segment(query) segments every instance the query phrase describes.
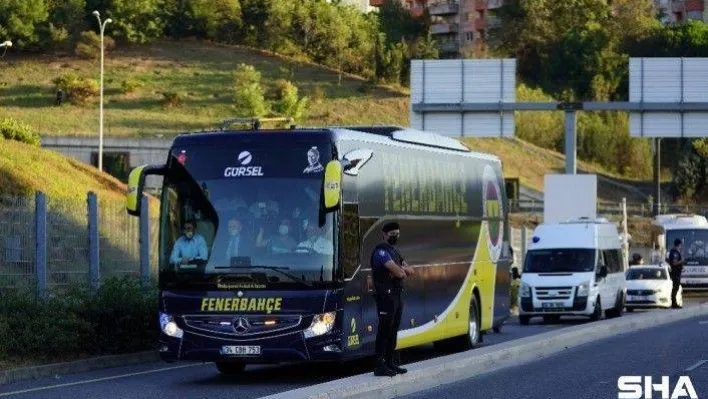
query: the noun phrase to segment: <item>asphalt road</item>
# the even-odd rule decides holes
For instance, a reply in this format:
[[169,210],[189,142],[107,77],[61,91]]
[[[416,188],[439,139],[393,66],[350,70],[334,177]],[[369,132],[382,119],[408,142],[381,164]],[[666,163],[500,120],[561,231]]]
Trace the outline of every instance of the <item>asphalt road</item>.
[[[116,398],[211,398],[227,395],[241,399],[256,398],[349,376],[370,372],[374,368],[370,359],[342,364],[327,364],[272,366],[250,366],[243,375],[235,377],[223,377],[212,364],[190,363],[149,363],[136,366],[122,367],[10,384],[0,386],[0,398],[88,398],[99,397],[103,399]],[[586,319],[579,318],[564,320],[557,324],[546,325],[539,319],[533,319],[530,326],[519,326],[517,318],[511,318],[500,333],[485,335],[483,345],[487,346],[578,324],[587,323]],[[403,351],[402,358],[405,364],[442,355],[429,346]],[[687,299],[685,304],[698,303],[697,299]],[[577,365],[578,373],[585,368]],[[469,392],[465,390],[465,394],[456,398],[465,397]],[[503,386],[509,381],[500,381]],[[634,317],[632,313],[624,317]]]
[[[654,384],[661,383],[661,376],[669,376],[670,396],[680,376],[689,376],[699,398],[708,398],[708,317],[701,317],[583,345],[541,360],[487,374],[406,396],[406,399],[482,398],[486,399],[503,398],[545,399],[550,398],[597,399],[618,398],[618,377],[623,376],[652,376]],[[653,398],[661,398],[661,392],[653,392]]]

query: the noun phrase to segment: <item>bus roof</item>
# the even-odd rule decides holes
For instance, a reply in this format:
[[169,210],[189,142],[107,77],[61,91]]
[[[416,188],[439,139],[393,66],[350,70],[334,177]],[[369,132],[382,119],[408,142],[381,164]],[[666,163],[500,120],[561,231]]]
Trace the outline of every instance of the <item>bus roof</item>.
[[426,148],[445,152],[450,151],[496,162],[500,161],[498,157],[491,154],[472,151],[463,143],[453,138],[434,133],[397,126],[348,126],[326,127],[313,127],[286,129],[217,130],[182,134],[174,138],[173,145],[196,144],[218,141],[238,135],[258,136],[269,134],[280,134],[305,138],[317,136],[329,136],[339,140],[356,140],[414,148]]
[[705,216],[689,214],[668,214],[664,215],[660,215],[655,217],[653,224],[662,227],[666,230],[680,229],[684,228],[700,228],[698,229],[708,228],[708,221]]

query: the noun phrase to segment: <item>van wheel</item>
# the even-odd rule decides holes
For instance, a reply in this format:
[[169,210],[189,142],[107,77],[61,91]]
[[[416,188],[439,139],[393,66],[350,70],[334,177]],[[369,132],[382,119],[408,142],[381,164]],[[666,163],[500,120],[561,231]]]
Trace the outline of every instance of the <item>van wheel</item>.
[[607,311],[606,312],[606,317],[609,318],[614,318],[621,317],[623,313],[625,302],[623,293],[619,293],[619,297],[617,298],[615,307]]
[[522,325],[529,325],[531,317],[530,316],[520,315],[519,318],[519,323]]
[[602,307],[600,298],[598,296],[596,303],[594,311],[590,318],[591,321],[597,321],[601,319],[602,315]]
[[634,312],[634,308],[632,307],[626,307],[626,311],[629,313]]
[[220,373],[231,376],[240,374],[244,372],[245,368],[245,364],[237,362],[228,362],[219,361],[215,362],[216,366]]

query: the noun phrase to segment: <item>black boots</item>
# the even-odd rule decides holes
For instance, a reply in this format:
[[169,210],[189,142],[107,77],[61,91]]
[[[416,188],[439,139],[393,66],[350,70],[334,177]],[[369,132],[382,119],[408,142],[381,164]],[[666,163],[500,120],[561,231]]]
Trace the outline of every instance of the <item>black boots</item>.
[[387,366],[386,362],[382,359],[377,359],[376,366],[374,371],[374,375],[377,376],[387,376],[392,377],[394,376],[398,373]]
[[388,365],[389,368],[395,372],[400,374],[404,374],[407,373],[407,369],[394,365]]

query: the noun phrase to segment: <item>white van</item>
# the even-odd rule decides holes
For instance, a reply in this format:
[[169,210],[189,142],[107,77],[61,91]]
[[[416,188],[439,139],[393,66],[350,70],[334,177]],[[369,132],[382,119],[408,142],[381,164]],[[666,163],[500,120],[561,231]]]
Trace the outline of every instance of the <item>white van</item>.
[[600,319],[604,310],[607,317],[620,317],[623,313],[626,295],[626,282],[625,273],[627,266],[623,260],[618,230],[616,225],[604,219],[592,219],[583,218],[560,223],[539,225],[534,232],[523,265],[518,305],[520,324],[528,324],[531,317],[542,316],[546,322],[557,321],[561,315],[589,316],[593,320]]

